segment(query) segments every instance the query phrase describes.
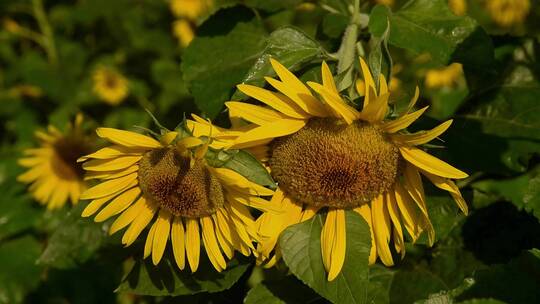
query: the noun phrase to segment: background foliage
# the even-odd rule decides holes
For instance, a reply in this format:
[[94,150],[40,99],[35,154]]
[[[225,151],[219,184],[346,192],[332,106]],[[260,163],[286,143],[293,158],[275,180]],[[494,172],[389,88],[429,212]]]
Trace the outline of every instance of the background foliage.
[[[117,236],[106,236],[108,221],[101,225],[79,216],[86,202],[51,213],[38,206],[15,179],[22,170],[15,162],[24,148],[35,146],[33,132],[50,124],[62,128],[79,112],[85,113],[87,130],[102,125],[121,128],[151,124],[143,108],[151,110],[166,126],[174,127],[186,113],[198,113],[226,126],[225,100],[246,98],[234,88],[240,82],[264,85],[264,76],[273,74],[267,58],[275,57],[305,80],[319,80],[321,59],[332,64],[350,17],[350,3],[345,0],[322,0],[306,4],[299,0],[274,1],[252,0],[214,1],[212,9],[195,21],[197,37],[185,48],[176,40],[172,25],[175,20],[167,2],[151,0],[80,1],[0,0],[0,117],[0,303],[256,303],[324,303],[328,301],[343,303],[531,303],[540,301],[540,237],[540,105],[540,2],[532,1],[528,18],[513,27],[499,27],[485,10],[484,1],[469,0],[466,16],[455,16],[443,0],[396,1],[389,7],[361,0],[363,26],[359,33],[362,49],[369,57],[370,65],[387,74],[391,73],[397,87],[391,101],[398,106],[409,99],[418,83],[421,88],[421,105],[431,104],[428,114],[416,127],[430,127],[447,118],[454,118],[454,125],[443,137],[445,148],[432,151],[472,175],[460,185],[472,212],[467,218],[459,213],[451,198],[433,189],[427,189],[429,209],[437,234],[437,243],[429,249],[422,238],[416,245],[408,245],[406,257],[395,267],[366,266],[370,243],[368,226],[354,213],[347,214],[351,238],[343,273],[333,283],[326,283],[318,242],[322,223],[319,216],[286,230],[279,241],[285,252],[282,263],[272,270],[263,270],[242,259],[232,260],[227,271],[217,275],[206,260],[196,275],[178,271],[169,258],[156,267],[140,259],[142,243],[123,249]],[[127,78],[128,94],[118,106],[103,102],[93,89],[93,73],[98,66],[110,66]],[[429,86],[426,79],[428,72],[455,62],[461,63],[464,69],[449,85]],[[352,83],[345,72],[340,79],[342,85]],[[389,55],[394,64],[390,72]]]

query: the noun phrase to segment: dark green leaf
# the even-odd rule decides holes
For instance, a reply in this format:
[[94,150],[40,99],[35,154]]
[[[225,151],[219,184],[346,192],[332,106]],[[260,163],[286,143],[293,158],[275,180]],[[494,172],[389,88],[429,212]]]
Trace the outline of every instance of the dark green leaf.
[[474,276],[475,283],[460,296],[457,299],[464,300],[476,298],[491,298],[510,303],[536,303],[540,296],[540,289],[537,287],[540,286],[540,250],[536,249],[532,249],[523,253],[523,254],[509,263],[504,265],[496,265],[484,270],[477,271]]
[[41,267],[36,264],[36,260],[39,256],[41,249],[40,243],[31,236],[26,236],[0,244],[0,303],[22,303],[27,292],[38,285],[40,278]]
[[394,276],[390,292],[390,303],[396,303],[403,304],[414,303],[416,300],[428,298],[429,295],[443,290],[447,290],[449,288],[439,278],[427,270],[420,268],[412,270],[402,270],[395,273]]
[[300,282],[294,277],[289,276],[279,281],[272,281],[259,283],[249,291],[244,301],[244,304],[295,304],[312,303],[322,298],[314,292],[311,289]]
[[370,42],[371,50],[368,59],[368,63],[378,90],[379,87],[379,75],[383,74],[387,81],[390,81],[392,73],[392,59],[388,47],[388,40],[390,36],[390,25],[388,21],[388,25],[382,35],[378,37],[373,36]]
[[286,0],[278,1],[256,0],[245,0],[244,2],[247,6],[263,10],[270,11],[276,11],[280,9],[289,8],[293,8],[303,1],[301,0]]
[[[299,70],[315,60],[323,59],[326,53],[319,43],[297,29],[290,27],[285,27],[272,32],[267,40],[265,49],[250,69],[241,82],[263,87],[265,81],[263,77],[275,75],[268,58],[273,58],[277,60],[286,67],[292,71]],[[241,92],[238,91],[234,94],[233,99],[246,98]]]
[[246,259],[234,259],[228,263],[227,269],[221,272],[217,272],[212,266],[204,254],[201,254],[201,259],[199,267],[196,273],[191,273],[189,269],[179,270],[172,257],[165,256],[157,266],[153,265],[151,261],[147,260],[137,262],[117,289],[120,292],[128,292],[141,295],[162,296],[168,296],[189,295],[204,292],[216,292],[228,289],[240,278],[250,265]]
[[250,68],[260,55],[264,48],[265,42],[265,31],[250,11],[233,8],[219,13],[205,22],[201,29],[202,33],[193,40],[183,55],[182,70],[186,81],[195,99],[197,106],[211,118],[215,117],[221,110],[225,101],[229,100],[236,84],[241,83]]
[[57,268],[71,268],[76,267],[90,259],[93,255],[103,244],[108,236],[108,226],[100,223],[95,223],[89,218],[82,218],[81,213],[85,206],[80,203],[70,211],[65,219],[59,224],[57,229],[51,236],[45,249],[39,258],[38,263],[51,266]]
[[368,295],[369,271],[367,263],[371,244],[371,239],[369,228],[363,219],[356,213],[352,211],[346,211],[346,218],[347,235],[346,244],[346,255],[344,264],[340,274],[331,283],[327,279],[327,274],[323,265],[321,251],[321,231],[324,220],[322,215],[318,214],[310,220],[289,227],[282,233],[279,242],[284,261],[289,267],[292,273],[322,296],[335,303],[366,303],[371,302]]

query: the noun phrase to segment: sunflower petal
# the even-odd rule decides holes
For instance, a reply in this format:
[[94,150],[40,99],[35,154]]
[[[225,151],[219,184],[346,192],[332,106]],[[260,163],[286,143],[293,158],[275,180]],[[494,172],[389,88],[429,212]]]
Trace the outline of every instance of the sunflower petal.
[[392,229],[390,218],[386,207],[383,200],[382,195],[380,195],[372,201],[372,220],[374,231],[375,240],[377,248],[378,253],[381,260],[385,266],[390,266],[394,265],[394,263],[391,252],[389,246],[391,227]]
[[386,122],[387,123],[382,124],[382,129],[387,133],[394,133],[398,131],[406,128],[410,125],[416,120],[426,111],[429,106],[427,106],[423,108],[412,113],[404,115],[394,120]]
[[97,214],[94,220],[96,222],[102,222],[115,215],[121,212],[130,206],[135,200],[139,195],[141,191],[139,187],[135,187],[126,191],[119,195]]
[[359,117],[359,112],[355,109],[344,102],[338,93],[334,93],[324,86],[314,82],[308,82],[308,85],[315,91],[322,96],[327,105],[340,117],[344,119],[348,124],[350,124]]
[[171,239],[175,261],[179,269],[183,270],[185,267],[185,236],[184,225],[181,217],[175,217],[172,224],[171,235]]
[[341,271],[344,263],[346,251],[346,232],[345,211],[341,209],[332,210],[336,213],[335,222],[335,233],[332,248],[331,257],[332,255],[330,269],[328,273],[328,281],[334,280]]
[[129,226],[122,238],[122,244],[128,246],[132,244],[137,238],[145,227],[149,224],[157,210],[156,206],[142,197],[138,200],[143,200],[145,206],[141,210],[137,216]]
[[170,231],[171,225],[171,213],[165,209],[161,209],[155,223],[156,228],[152,245],[152,261],[154,265],[157,265],[160,261],[162,257],[165,250]]
[[417,148],[413,147],[400,146],[399,149],[403,158],[415,166],[432,174],[447,178],[460,179],[468,177],[466,173],[427,153]]
[[112,171],[124,169],[129,167],[138,162],[142,157],[142,155],[138,155],[134,156],[126,156],[110,159],[98,159],[86,161],[83,165],[83,168],[88,171]]
[[241,84],[236,87],[243,93],[264,103],[274,109],[292,118],[301,119],[305,119],[311,116],[304,111],[291,99],[283,94],[270,91],[265,89],[250,85],[245,84]]
[[441,189],[449,192],[462,212],[466,215],[468,214],[468,208],[467,204],[462,196],[460,191],[454,182],[448,179],[444,178],[438,176],[422,170],[422,174],[426,176],[435,186]]
[[393,140],[398,142],[402,144],[415,146],[420,145],[427,143],[436,138],[445,132],[450,126],[453,120],[449,120],[428,131],[422,131],[411,134],[396,134],[391,136]]
[[403,258],[405,254],[404,245],[404,241],[403,232],[401,224],[401,220],[397,203],[394,193],[388,192],[385,195],[385,203],[392,221],[393,227],[393,234],[394,238],[393,238],[397,252],[401,254],[401,258]]
[[76,162],[81,162],[87,160],[91,158],[96,159],[109,159],[123,156],[132,155],[140,155],[145,152],[145,149],[141,149],[131,148],[119,145],[114,145],[107,147],[103,148],[93,153],[79,158]]
[[187,257],[190,268],[192,272],[196,272],[198,268],[199,264],[200,250],[200,239],[199,224],[197,219],[187,218],[186,221],[186,235],[185,242]]
[[339,95],[339,92],[336,86],[331,72],[329,67],[325,61],[324,62],[323,60],[321,69],[322,75],[323,86],[326,88],[331,92]]
[[218,244],[215,231],[213,222],[210,216],[206,216],[199,219],[202,227],[202,237],[204,246],[208,256],[212,264],[217,271],[220,272],[226,268],[226,262],[222,254]]
[[162,145],[156,140],[148,136],[133,132],[111,128],[99,128],[95,131],[99,137],[104,138],[112,142],[123,146],[135,148],[158,148]]
[[371,210],[369,206],[369,204],[364,204],[359,207],[355,208],[354,211],[361,215],[364,219],[368,225],[370,229],[371,239],[371,246],[370,253],[368,261],[369,265],[373,265],[376,261],[377,257],[377,248],[375,240],[374,231],[372,220]]
[[418,212],[411,198],[407,192],[403,188],[399,183],[396,183],[394,190],[394,194],[396,202],[400,212],[405,228],[413,239],[413,242],[416,242],[422,231],[420,224],[421,219],[418,214]]
[[82,193],[80,198],[81,200],[101,198],[124,190],[137,184],[137,173],[133,173],[119,178],[118,179],[108,180],[97,185],[89,189]]
[[257,145],[257,143],[262,140],[272,139],[292,134],[298,131],[304,127],[307,122],[306,120],[288,119],[282,119],[258,127],[239,136],[234,142],[232,148],[238,149],[245,148]]
[[285,115],[275,111],[274,110],[259,106],[240,102],[229,101],[225,103],[226,107],[229,109],[230,117],[237,117],[241,118],[258,125],[262,125],[278,120],[282,119],[287,117]]
[[126,210],[114,221],[109,230],[109,234],[111,235],[124,228],[133,222],[133,221],[144,208],[145,203],[144,199],[138,199],[136,203],[131,206]]

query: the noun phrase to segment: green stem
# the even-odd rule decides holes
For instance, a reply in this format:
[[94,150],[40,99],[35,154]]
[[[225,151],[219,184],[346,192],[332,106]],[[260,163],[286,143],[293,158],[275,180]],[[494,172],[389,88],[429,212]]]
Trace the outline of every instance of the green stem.
[[43,45],[45,49],[50,63],[56,66],[58,58],[52,29],[48,21],[44,8],[42,0],[32,0],[34,15],[38,23],[40,29],[44,37],[43,41]]

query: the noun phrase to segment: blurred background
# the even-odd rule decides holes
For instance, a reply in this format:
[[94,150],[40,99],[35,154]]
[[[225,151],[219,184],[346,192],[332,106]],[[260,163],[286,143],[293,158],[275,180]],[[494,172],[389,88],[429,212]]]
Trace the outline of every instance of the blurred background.
[[[25,149],[39,146],[34,132],[53,126],[64,133],[79,113],[83,118],[81,129],[96,148],[101,144],[93,135],[95,127],[102,126],[129,129],[134,126],[151,127],[152,119],[144,109],[151,111],[165,127],[173,128],[192,112],[210,118],[217,124],[229,126],[222,105],[235,94],[235,85],[244,81],[259,56],[268,50],[267,39],[274,30],[291,25],[318,42],[330,53],[337,52],[347,22],[347,1],[183,0],[0,0],[0,9],[0,272],[0,303],[143,303],[189,301],[196,303],[239,303],[261,274],[245,274],[233,288],[220,295],[203,294],[189,299],[153,298],[126,292],[114,293],[141,244],[125,249],[121,248],[118,236],[107,237],[105,228],[78,217],[85,203],[49,210],[36,202],[25,185],[15,179],[25,170],[16,163]],[[457,117],[444,143],[452,149],[439,151],[449,162],[470,173],[474,178],[461,185],[473,212],[466,219],[445,203],[434,207],[434,224],[439,226],[439,244],[432,249],[411,246],[402,267],[404,271],[394,278],[393,291],[408,290],[407,282],[417,280],[428,286],[407,298],[390,297],[390,303],[407,303],[439,290],[442,283],[446,289],[456,288],[476,270],[509,263],[524,250],[540,247],[540,177],[539,173],[540,131],[540,9],[538,1],[466,0],[449,2],[450,9],[458,16],[469,16],[489,34],[481,37],[494,55],[490,71],[486,71],[453,63],[444,66],[427,55],[390,47],[394,66],[391,82],[392,103],[409,101],[416,85],[420,86],[421,104],[431,104],[428,116],[417,127],[434,126],[434,122]],[[538,284],[538,278],[515,279],[514,273],[527,269],[507,266],[493,270],[504,279],[498,284]],[[303,80],[319,78],[320,58],[295,68]],[[362,11],[368,14],[375,4],[385,4],[398,11],[406,1],[361,1]],[[425,269],[425,276],[407,273],[408,266]],[[531,277],[538,276],[540,267],[536,260]],[[362,34],[368,46],[369,34],[366,28]],[[470,49],[472,61],[483,59],[474,57],[476,49]],[[518,295],[507,295],[508,300],[519,299]]]

